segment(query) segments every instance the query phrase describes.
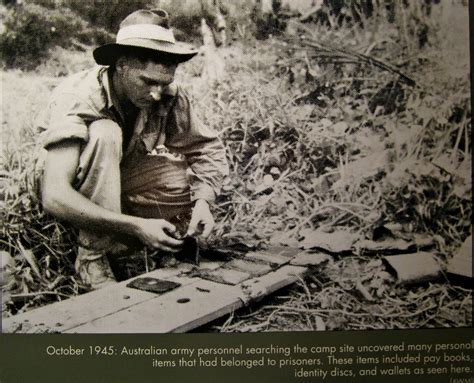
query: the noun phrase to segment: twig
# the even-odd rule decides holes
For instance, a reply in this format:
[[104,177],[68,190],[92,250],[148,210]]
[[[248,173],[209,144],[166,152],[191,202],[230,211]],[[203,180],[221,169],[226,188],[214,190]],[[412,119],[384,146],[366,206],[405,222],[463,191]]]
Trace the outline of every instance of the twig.
[[367,55],[349,50],[347,48],[343,49],[332,47],[316,42],[315,40],[306,38],[300,40],[300,44],[308,46],[315,49],[317,53],[336,55],[338,57],[348,59],[352,59],[356,58],[358,62],[362,62],[370,64],[375,66],[379,68],[399,75],[402,80],[407,84],[411,86],[415,86],[416,82],[412,79],[390,64],[386,63]]
[[301,309],[293,307],[283,306],[267,306],[267,308],[283,310],[287,310],[290,312],[305,312],[318,313],[322,312],[333,313],[339,313],[343,315],[358,317],[377,317],[386,319],[387,318],[408,318],[412,317],[417,316],[438,306],[435,303],[425,308],[420,309],[413,313],[407,314],[401,314],[399,313],[387,315],[386,314],[368,313],[357,313],[349,312],[344,310],[332,309]]
[[32,297],[40,295],[54,295],[61,296],[66,298],[70,298],[70,295],[69,295],[62,293],[50,291],[43,291],[41,292],[19,293],[20,294],[10,294],[10,297],[13,298],[21,298]]

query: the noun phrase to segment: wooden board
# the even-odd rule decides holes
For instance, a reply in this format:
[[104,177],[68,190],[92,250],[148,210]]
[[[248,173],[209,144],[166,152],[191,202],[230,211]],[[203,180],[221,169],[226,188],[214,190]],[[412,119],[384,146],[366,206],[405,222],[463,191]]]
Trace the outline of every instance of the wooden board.
[[111,315],[94,320],[86,324],[67,331],[69,333],[154,333],[185,332],[209,322],[244,305],[239,298],[239,291],[231,286],[221,284],[196,278],[192,283],[128,309],[122,310]]
[[247,254],[246,257],[249,260],[261,262],[264,262],[270,265],[271,267],[276,268],[281,267],[281,266],[290,262],[291,258],[285,256],[280,254],[274,254],[266,251],[264,252],[252,252]]
[[191,283],[138,305],[98,319],[78,327],[68,330],[67,333],[153,333],[186,332],[198,327],[244,306],[259,300],[271,293],[302,279],[307,271],[307,268],[295,266],[287,266],[258,278],[250,279],[237,286],[232,286],[196,278]]
[[[55,303],[8,318],[4,318],[2,322],[2,332],[9,333],[17,332],[26,333],[48,333],[63,332],[88,322],[99,317],[103,317],[120,310],[132,307],[147,300],[157,297],[152,293],[125,287],[132,280],[128,280],[115,285],[111,285],[99,290],[88,293]],[[179,281],[182,285],[191,282],[190,278],[176,277],[184,270],[180,268],[172,269],[159,269],[147,274],[146,276],[168,280]]]
[[391,268],[396,274],[398,283],[403,284],[410,284],[419,283],[436,280],[442,276],[442,270],[440,264],[433,254],[424,252],[420,252],[412,254],[407,254],[383,257],[383,259]]
[[219,261],[214,261],[203,259],[200,262],[198,269],[201,270],[214,270],[220,268],[224,263],[225,262]]
[[[191,330],[251,303],[259,300],[265,296],[302,278],[308,271],[308,267],[286,265],[258,277],[252,277],[250,268],[248,273],[224,267],[224,263],[204,261],[199,268],[189,264],[180,264],[176,267],[159,269],[136,278],[148,277],[177,282],[182,285],[161,295],[128,287],[130,280],[60,302],[3,320],[3,332],[43,333],[48,332],[79,333],[151,333],[184,332]],[[274,258],[285,258],[286,263],[290,262],[300,251],[293,249],[279,249]],[[202,273],[211,274],[218,277],[227,276],[223,281],[210,281],[200,277]],[[229,265],[248,267],[251,263],[244,258],[244,265],[234,260]],[[273,270],[274,266],[270,267],[271,262],[263,262],[265,270]],[[271,254],[267,249],[262,258],[267,259]],[[229,284],[230,277],[233,284]],[[259,269],[257,274],[264,270]]]
[[223,266],[224,268],[236,270],[248,273],[253,277],[257,277],[268,273],[272,271],[271,266],[265,263],[261,263],[250,261],[243,259],[234,259]]
[[296,281],[301,280],[308,271],[307,267],[293,266],[287,265],[271,273],[269,273],[261,277],[248,280],[244,282],[240,285],[242,293],[241,298],[244,301],[245,305],[258,301],[267,295],[296,282]]
[[222,267],[217,269],[210,271],[205,270],[197,275],[203,279],[229,285],[236,285],[250,278],[251,276],[249,273],[237,270],[227,269]]

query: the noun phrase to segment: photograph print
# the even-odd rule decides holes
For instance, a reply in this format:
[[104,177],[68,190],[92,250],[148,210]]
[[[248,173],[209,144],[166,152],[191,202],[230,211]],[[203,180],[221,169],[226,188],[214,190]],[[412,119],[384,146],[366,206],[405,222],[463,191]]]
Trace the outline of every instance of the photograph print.
[[132,1],[4,0],[1,5],[2,117],[0,173],[2,333],[134,334],[139,333],[232,333],[302,331],[380,330],[472,327],[472,274],[471,101],[469,47],[469,10],[467,1],[317,0],[136,0]]

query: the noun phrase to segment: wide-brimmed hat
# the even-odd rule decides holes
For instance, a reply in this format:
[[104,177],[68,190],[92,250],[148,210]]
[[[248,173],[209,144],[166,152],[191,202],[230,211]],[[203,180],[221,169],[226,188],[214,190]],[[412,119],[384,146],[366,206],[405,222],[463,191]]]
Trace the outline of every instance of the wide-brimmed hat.
[[139,10],[134,12],[129,15],[121,22],[115,43],[106,44],[95,49],[93,55],[96,62],[101,65],[113,65],[119,56],[125,52],[135,49],[146,51],[152,51],[156,52],[158,59],[160,54],[167,58],[177,62],[183,62],[189,60],[198,53],[197,49],[187,44],[176,41],[173,32],[169,26],[169,17],[166,11],[159,9],[153,10]]

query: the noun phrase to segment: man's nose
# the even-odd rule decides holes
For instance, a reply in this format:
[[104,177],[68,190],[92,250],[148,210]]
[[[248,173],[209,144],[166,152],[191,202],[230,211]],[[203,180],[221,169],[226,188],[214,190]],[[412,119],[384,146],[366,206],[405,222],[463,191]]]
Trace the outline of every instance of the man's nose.
[[161,86],[156,86],[158,87],[154,87],[151,91],[150,89],[150,95],[153,99],[155,101],[159,101],[161,98],[162,93],[163,89],[163,87]]

